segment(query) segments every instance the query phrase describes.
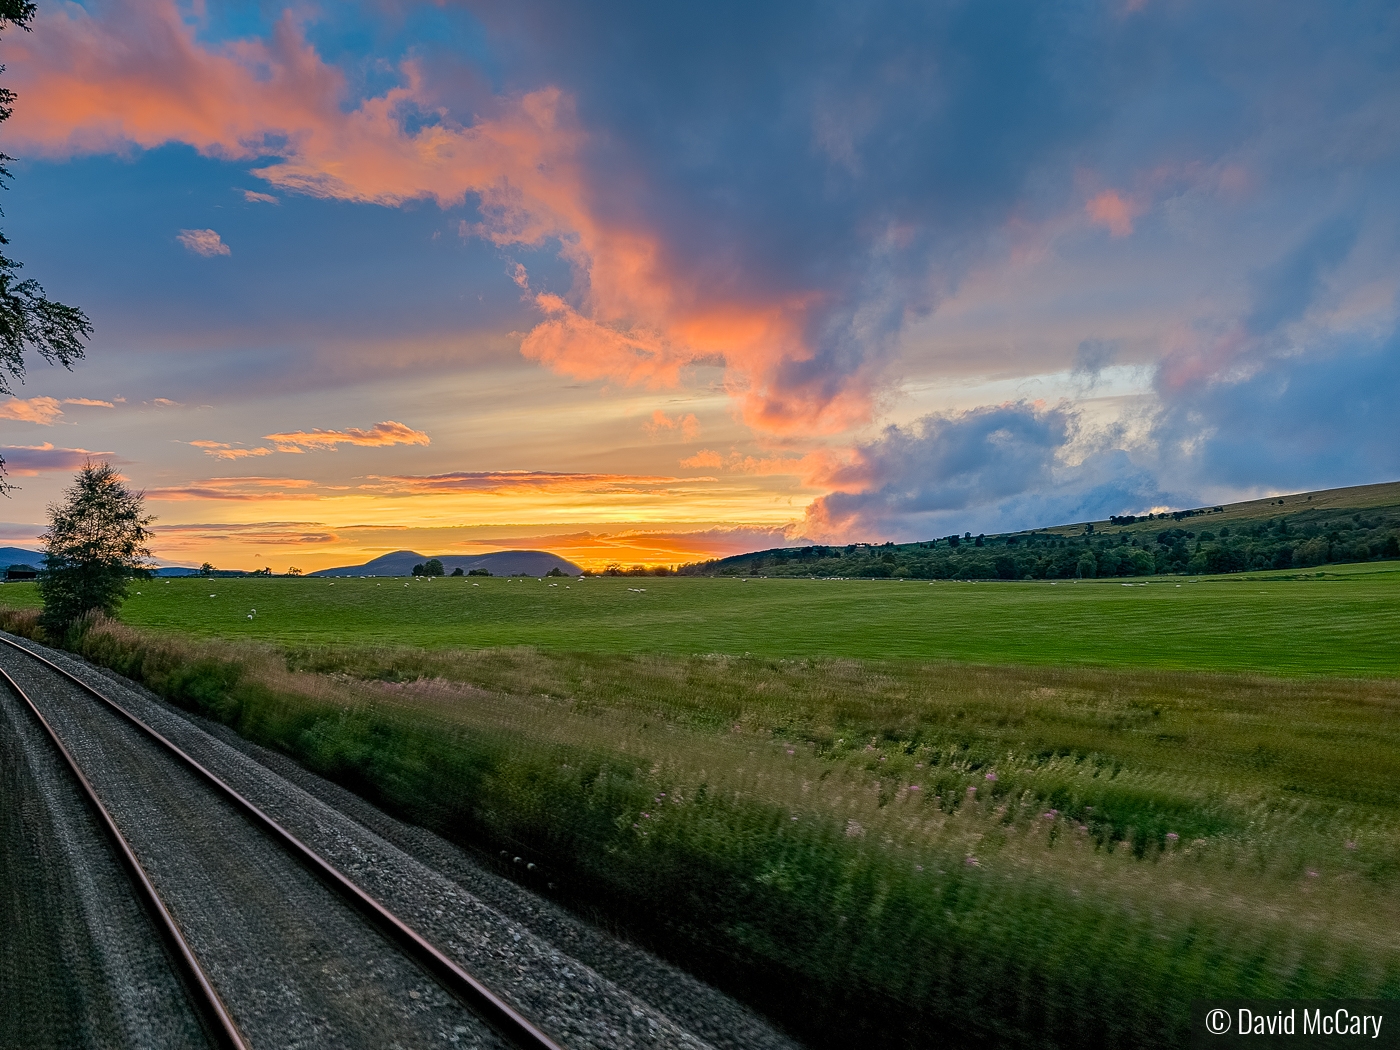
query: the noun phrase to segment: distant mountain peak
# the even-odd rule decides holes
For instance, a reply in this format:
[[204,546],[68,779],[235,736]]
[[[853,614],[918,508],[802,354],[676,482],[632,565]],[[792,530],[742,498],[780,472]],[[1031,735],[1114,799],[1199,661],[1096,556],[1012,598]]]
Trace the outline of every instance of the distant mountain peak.
[[580,575],[583,571],[577,565],[549,552],[534,550],[506,550],[477,555],[426,555],[410,550],[399,550],[382,555],[362,564],[320,570],[308,575],[323,576],[409,576],[416,565],[437,557],[448,574],[460,567],[464,573],[477,568],[498,576],[521,574],[541,576],[556,568],[570,575]]

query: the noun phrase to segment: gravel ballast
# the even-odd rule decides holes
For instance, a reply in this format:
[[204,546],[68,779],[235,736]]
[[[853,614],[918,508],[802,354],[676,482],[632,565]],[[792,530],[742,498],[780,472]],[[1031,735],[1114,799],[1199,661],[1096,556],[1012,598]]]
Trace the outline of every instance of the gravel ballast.
[[0,932],[0,1046],[30,1048],[108,1046],[183,1048],[209,1045],[156,929],[135,896],[128,874],[68,768],[27,706],[0,682]]
[[[570,1047],[742,1048],[793,1050],[797,1045],[737,1002],[630,944],[585,923],[553,903],[486,869],[466,852],[425,831],[393,819],[353,795],[232,733],[174,708],[138,686],[66,654],[14,638],[98,688],[203,763],[561,1043]],[[299,1043],[283,1040],[272,1045],[350,1045],[337,1006],[309,1003],[318,993],[301,988],[302,963],[292,962],[282,977],[270,981],[267,964],[254,953],[251,966],[226,952],[219,965],[240,988],[246,983],[251,1004],[276,1022],[283,1035],[295,1029]],[[414,989],[383,958],[393,951],[382,939],[376,947],[358,949],[361,977],[331,965],[328,975],[350,992],[356,1010],[394,1010],[384,997],[355,990],[368,972],[393,1002],[406,992],[417,991],[409,1013],[424,1021],[456,1005],[420,974]],[[432,1024],[403,1045],[467,1045],[490,1036],[456,1022]],[[260,848],[229,823],[218,808],[202,798],[194,808],[203,809],[214,836],[254,856]],[[161,815],[148,812],[138,787],[120,785],[124,777],[143,783],[143,775],[113,771],[114,790],[124,791],[131,819],[161,825]],[[324,902],[311,899],[306,888],[278,874],[279,889],[317,916],[316,929],[325,933]],[[0,660],[28,688],[17,672],[26,666],[37,685],[41,677],[34,662],[4,646]],[[167,849],[158,830],[146,838],[153,857],[163,858]],[[319,962],[320,941],[310,936],[301,946]],[[82,719],[69,712],[65,732],[82,733]],[[206,905],[203,918],[217,930],[219,917]],[[100,767],[107,757],[96,753],[92,758]]]

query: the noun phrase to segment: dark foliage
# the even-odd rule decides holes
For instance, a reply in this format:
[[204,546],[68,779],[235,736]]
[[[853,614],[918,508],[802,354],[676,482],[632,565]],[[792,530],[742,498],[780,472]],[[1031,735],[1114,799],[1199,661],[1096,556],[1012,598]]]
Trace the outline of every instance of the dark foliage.
[[[852,544],[844,548],[817,546],[777,549],[680,567],[679,575],[794,576],[931,579],[993,579],[1010,580],[1121,577],[1173,574],[1215,574],[1272,569],[1308,568],[1331,563],[1351,563],[1400,558],[1400,519],[1390,507],[1368,514],[1337,511],[1307,511],[1293,517],[1246,522],[1214,531],[1185,529],[1178,523],[1154,532],[1156,521],[1179,522],[1200,514],[1220,513],[1218,509],[1153,515],[1154,526],[1140,527],[1149,517],[1120,516],[1118,533],[1085,529],[1077,535],[1042,532],[977,537],[971,544],[958,536],[897,546]],[[1131,532],[1121,527],[1135,524]]]
[[45,565],[39,577],[39,589],[44,605],[42,624],[51,637],[59,638],[85,615],[94,611],[113,616],[127,595],[129,579],[149,576],[144,562],[151,556],[146,543],[151,533],[145,528],[153,519],[144,513],[143,494],[128,490],[110,463],[88,463],[77,475],[62,504],[49,506],[50,526],[42,539],[46,554]]

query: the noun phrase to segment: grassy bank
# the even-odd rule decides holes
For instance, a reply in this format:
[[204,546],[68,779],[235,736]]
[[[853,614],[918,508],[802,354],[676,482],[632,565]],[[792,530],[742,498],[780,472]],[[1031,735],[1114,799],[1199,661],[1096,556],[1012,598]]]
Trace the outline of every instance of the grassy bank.
[[557,890],[752,1001],[816,1046],[926,1045],[934,1035],[950,1045],[1182,1045],[1193,996],[1400,996],[1400,682],[1102,669],[981,667],[935,662],[352,646],[272,646],[250,641],[193,641],[104,624],[85,636],[82,652],[446,835],[516,851],[541,863]]
[[[1365,565],[1297,573],[1058,582],[936,582],[700,579],[470,580],[184,579],[141,583],[121,611],[124,621],[141,628],[187,636],[255,640],[279,645],[395,643],[425,648],[527,646],[562,652],[758,655],[779,658],[946,659],[974,662],[1400,677],[1400,566]],[[0,585],[0,606],[37,605],[33,584]]]

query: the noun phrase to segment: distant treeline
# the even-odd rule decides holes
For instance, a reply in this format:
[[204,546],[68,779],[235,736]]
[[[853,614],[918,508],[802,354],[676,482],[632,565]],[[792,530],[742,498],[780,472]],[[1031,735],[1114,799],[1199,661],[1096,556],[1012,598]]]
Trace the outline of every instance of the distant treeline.
[[[1211,574],[1272,569],[1304,568],[1330,563],[1351,563],[1400,557],[1400,519],[1359,514],[1350,517],[1297,523],[1281,518],[1191,532],[1176,525],[1155,532],[1139,529],[1110,533],[1095,531],[1091,524],[1078,536],[1032,533],[972,537],[970,533],[914,544],[816,546],[770,550],[754,554],[685,565],[675,571],[682,576],[801,576],[934,579],[1051,579],[1136,576],[1166,574]],[[1146,519],[1127,516],[1114,524],[1130,525]]]

